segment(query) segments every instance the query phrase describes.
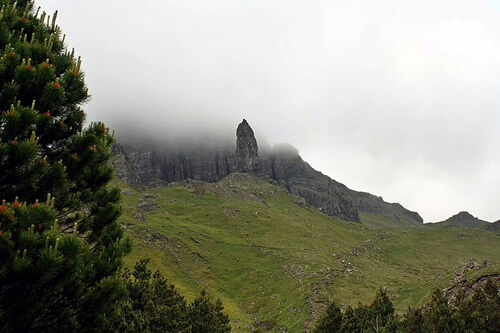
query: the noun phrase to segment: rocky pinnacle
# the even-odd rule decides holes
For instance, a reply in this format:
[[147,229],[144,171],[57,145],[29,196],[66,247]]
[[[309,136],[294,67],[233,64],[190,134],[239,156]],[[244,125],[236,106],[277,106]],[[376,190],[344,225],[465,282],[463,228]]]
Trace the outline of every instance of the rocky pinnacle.
[[256,141],[253,130],[244,118],[243,121],[238,125],[236,133],[237,137],[237,145],[235,154],[236,156],[236,166],[238,172],[250,172],[256,170],[259,162],[257,141]]
[[303,160],[296,149],[279,146],[267,150],[261,149],[260,154],[254,133],[247,121],[243,120],[238,126],[236,132],[236,148],[222,147],[216,149],[185,152],[181,151],[169,151],[160,149],[115,145],[113,165],[117,176],[133,186],[160,186],[170,183],[189,179],[215,183],[234,172],[248,173],[267,176],[277,182],[292,194],[303,198],[305,202],[324,213],[344,220],[360,222],[359,212],[381,215],[393,220],[396,226],[407,222],[413,225],[422,223],[422,218],[415,212],[410,211],[396,203],[387,203],[380,197],[364,192],[355,191],[316,170]]

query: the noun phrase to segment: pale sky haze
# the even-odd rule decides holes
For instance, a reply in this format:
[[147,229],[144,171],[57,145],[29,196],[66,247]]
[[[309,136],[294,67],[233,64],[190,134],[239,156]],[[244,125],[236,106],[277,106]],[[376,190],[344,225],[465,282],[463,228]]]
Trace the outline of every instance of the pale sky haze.
[[132,126],[167,140],[178,135],[201,133],[207,129],[233,138],[237,124],[245,117],[254,129],[258,140],[274,143],[287,142],[297,147],[302,157],[317,169],[352,188],[383,196],[386,201],[400,203],[407,208],[419,212],[426,222],[443,220],[463,210],[488,221],[500,220],[500,0],[340,1],[300,0],[161,0],[84,0],[40,0],[35,3],[49,13],[59,9],[58,23],[67,35],[66,41],[83,59],[83,67],[92,99],[85,107],[89,120],[102,120],[118,130]]

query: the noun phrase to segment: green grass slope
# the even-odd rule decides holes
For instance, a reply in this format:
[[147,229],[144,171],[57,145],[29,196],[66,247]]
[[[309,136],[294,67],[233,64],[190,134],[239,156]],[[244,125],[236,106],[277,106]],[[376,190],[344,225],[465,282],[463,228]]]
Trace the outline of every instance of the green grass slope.
[[401,218],[397,216],[385,216],[377,214],[364,212],[359,212],[360,218],[361,223],[365,226],[372,229],[376,228],[381,229],[411,229],[420,228],[424,227],[424,224],[412,219],[408,218]]
[[364,216],[378,227],[342,221],[327,216],[305,205],[301,199],[291,195],[271,181],[242,174],[233,174],[217,183],[185,182],[147,191],[136,190],[115,179],[115,184],[124,189],[122,223],[134,243],[133,253],[125,259],[129,266],[145,254],[188,299],[195,297],[204,288],[213,296],[221,298],[230,317],[234,332],[247,332],[251,330],[301,332],[312,327],[327,303],[333,299],[344,306],[370,301],[378,287],[386,286],[399,312],[409,305],[420,305],[427,301],[432,287],[444,287],[450,284],[456,267],[464,265],[472,256],[478,260],[487,259],[489,271],[500,272],[500,237],[485,230],[437,230],[422,228],[403,230],[395,228],[382,228],[385,221],[374,216]]

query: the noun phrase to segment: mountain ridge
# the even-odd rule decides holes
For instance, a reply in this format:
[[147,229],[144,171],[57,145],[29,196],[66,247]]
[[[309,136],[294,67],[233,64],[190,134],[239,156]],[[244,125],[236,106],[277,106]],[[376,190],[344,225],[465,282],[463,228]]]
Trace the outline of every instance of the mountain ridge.
[[206,150],[193,150],[189,152],[173,151],[152,145],[142,147],[136,144],[116,144],[113,149],[114,158],[112,162],[116,176],[132,186],[154,187],[167,185],[168,183],[190,179],[215,182],[234,172],[242,172],[259,175],[265,175],[274,180],[287,189],[290,193],[304,198],[307,203],[315,207],[327,215],[350,221],[360,222],[360,212],[380,215],[396,224],[404,224],[409,226],[422,225],[423,221],[418,213],[408,210],[398,203],[386,203],[381,197],[365,192],[356,191],[314,169],[300,156],[294,147],[283,145],[278,145],[268,150],[260,151],[252,129],[245,119],[238,126],[236,133],[236,150],[232,152],[229,147]]
[[473,215],[466,211],[462,211],[454,215],[443,221],[430,223],[426,223],[425,225],[430,227],[447,229],[458,228],[458,229],[465,228],[488,229],[493,223],[479,219],[478,217],[474,217]]

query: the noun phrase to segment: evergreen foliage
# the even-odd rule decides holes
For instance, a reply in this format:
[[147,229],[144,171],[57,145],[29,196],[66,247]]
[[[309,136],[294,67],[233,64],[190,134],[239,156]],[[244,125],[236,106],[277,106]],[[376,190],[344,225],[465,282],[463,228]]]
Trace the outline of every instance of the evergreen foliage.
[[375,297],[374,301],[370,305],[370,307],[372,314],[370,317],[372,318],[372,325],[377,333],[382,326],[387,331],[394,331],[394,308],[392,303],[384,290],[380,288]]
[[121,268],[122,256],[129,251],[130,242],[123,239],[123,232],[118,223],[120,191],[106,186],[113,174],[108,162],[111,152],[112,136],[103,123],[94,123],[84,129],[85,114],[80,106],[89,98],[81,68],[81,60],[65,48],[64,37],[56,23],[57,12],[51,17],[35,8],[33,1],[18,1],[0,0],[0,199],[4,199],[0,207],[0,331],[86,331],[98,328],[105,329],[114,315],[116,301],[125,296],[125,288],[116,273]]
[[114,332],[170,332],[223,333],[231,331],[228,318],[223,312],[223,306],[219,299],[213,304],[204,290],[201,295],[188,305],[181,294],[157,271],[153,274],[147,267],[149,260],[141,259],[136,263],[133,273],[125,271],[124,275],[128,292],[128,298],[119,305],[119,317],[114,324]]
[[231,327],[229,324],[229,318],[222,312],[224,308],[221,301],[217,300],[215,304],[211,303],[210,299],[205,291],[202,291],[201,296],[195,299],[189,306],[187,316],[191,326],[191,332],[195,333],[225,333],[231,331]]
[[483,288],[477,288],[473,294],[466,297],[463,291],[457,296],[457,306],[451,305],[441,291],[437,289],[433,291],[431,302],[420,308],[408,308],[402,319],[395,315],[393,306],[385,291],[380,289],[369,306],[360,304],[357,308],[348,307],[343,313],[333,302],[327,309],[316,325],[315,332],[321,333],[346,332],[406,332],[410,333],[429,332],[500,332],[500,300],[499,287],[489,278]]
[[130,241],[123,238],[123,231],[118,223],[120,194],[119,189],[106,186],[112,177],[112,170],[108,163],[111,156],[112,136],[103,123],[94,123],[84,129],[85,114],[80,107],[89,97],[85,84],[80,59],[66,49],[60,28],[56,24],[57,11],[52,18],[34,7],[33,1],[16,1],[0,0],[0,96],[0,199],[4,199],[0,207],[0,332],[56,331],[175,332],[230,332],[228,317],[222,313],[223,307],[219,299],[214,305],[205,293],[188,306],[180,294],[158,271],[153,274],[147,267],[148,260],[138,261],[133,272],[121,271],[123,255],[130,251]]
[[423,327],[424,318],[423,315],[423,310],[420,308],[413,308],[409,307],[406,312],[405,311],[404,317],[401,323],[401,326],[405,328],[406,332],[419,333],[424,332]]
[[458,323],[457,318],[454,314],[454,309],[449,305],[447,300],[439,289],[435,289],[432,295],[431,300],[425,312],[424,321],[424,330],[428,332],[457,332],[458,327]]
[[[322,316],[316,329],[317,332],[329,332],[333,333],[338,332],[342,332],[342,327],[343,317],[340,308],[333,301],[328,307],[323,316]],[[349,308],[349,312],[350,314],[353,308]]]

